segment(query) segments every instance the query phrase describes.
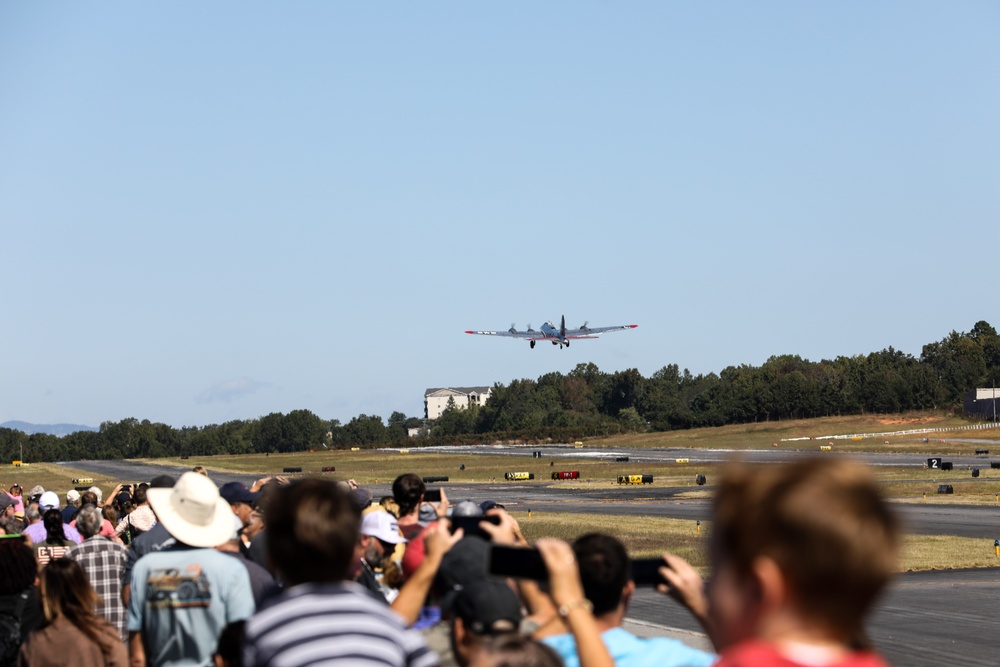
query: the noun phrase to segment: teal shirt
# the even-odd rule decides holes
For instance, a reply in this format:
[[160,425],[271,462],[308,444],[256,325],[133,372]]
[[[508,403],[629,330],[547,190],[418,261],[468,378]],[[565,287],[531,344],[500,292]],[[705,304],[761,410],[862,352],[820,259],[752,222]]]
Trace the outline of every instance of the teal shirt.
[[249,577],[246,569],[237,560],[213,549],[178,546],[147,554],[136,562],[132,572],[127,624],[129,632],[142,632],[147,664],[153,667],[161,665],[210,667],[222,630],[228,623],[249,618],[255,611]]
[[[689,647],[677,640],[659,637],[653,638],[639,638],[621,628],[614,628],[602,633],[602,639],[617,667],[707,667],[717,660],[718,656]],[[542,642],[554,649],[561,657],[566,667],[580,667],[575,640],[572,635],[567,633],[544,638]]]

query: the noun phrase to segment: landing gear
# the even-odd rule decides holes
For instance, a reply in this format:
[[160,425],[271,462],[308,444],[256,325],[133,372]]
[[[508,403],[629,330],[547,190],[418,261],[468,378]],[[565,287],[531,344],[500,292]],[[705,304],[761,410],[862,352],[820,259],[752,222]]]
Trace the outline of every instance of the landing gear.
[[558,341],[553,340],[552,342],[552,346],[553,344],[554,346],[558,344],[559,344]]
[[529,344],[531,349],[534,349],[536,341],[532,340],[528,342],[530,343]]

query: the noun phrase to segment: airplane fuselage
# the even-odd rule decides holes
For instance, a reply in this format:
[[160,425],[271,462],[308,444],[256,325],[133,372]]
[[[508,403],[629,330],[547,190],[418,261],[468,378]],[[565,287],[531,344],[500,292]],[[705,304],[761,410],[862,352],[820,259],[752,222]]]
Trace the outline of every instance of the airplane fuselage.
[[569,346],[570,342],[565,336],[561,334],[560,328],[556,327],[550,322],[546,322],[540,326],[542,335],[546,336],[544,338],[550,339],[553,345],[557,344]]

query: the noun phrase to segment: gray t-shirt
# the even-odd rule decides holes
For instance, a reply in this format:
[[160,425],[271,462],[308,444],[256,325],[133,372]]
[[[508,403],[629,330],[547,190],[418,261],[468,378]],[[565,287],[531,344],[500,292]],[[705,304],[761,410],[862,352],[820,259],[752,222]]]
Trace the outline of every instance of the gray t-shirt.
[[255,610],[247,568],[236,565],[230,557],[213,549],[194,548],[178,544],[160,551],[147,554],[134,563],[131,580],[131,594],[128,612],[128,631],[142,632],[147,664],[155,667],[159,665],[210,666],[221,632],[228,623],[249,618]]

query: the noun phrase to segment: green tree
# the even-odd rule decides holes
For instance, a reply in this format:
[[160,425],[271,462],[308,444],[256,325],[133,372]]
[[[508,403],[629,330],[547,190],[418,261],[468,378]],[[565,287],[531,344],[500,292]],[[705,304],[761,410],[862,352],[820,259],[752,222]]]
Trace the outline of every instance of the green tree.
[[632,433],[643,432],[648,430],[646,420],[642,418],[634,407],[627,407],[620,410],[617,418],[624,431]]
[[447,405],[439,418],[434,423],[431,433],[432,437],[438,437],[460,435],[474,433],[479,406],[473,403],[467,408],[459,408],[450,397]]
[[349,445],[368,448],[380,444],[387,444],[389,440],[385,425],[380,416],[362,414],[350,420],[344,427],[345,438]]
[[326,428],[326,422],[307,409],[298,409],[291,412],[281,420],[282,438],[280,451],[287,452],[306,451],[320,447],[325,438]]
[[284,417],[282,413],[271,413],[257,420],[256,428],[251,436],[251,440],[254,450],[259,453],[268,453],[281,451],[282,435],[282,423]]

